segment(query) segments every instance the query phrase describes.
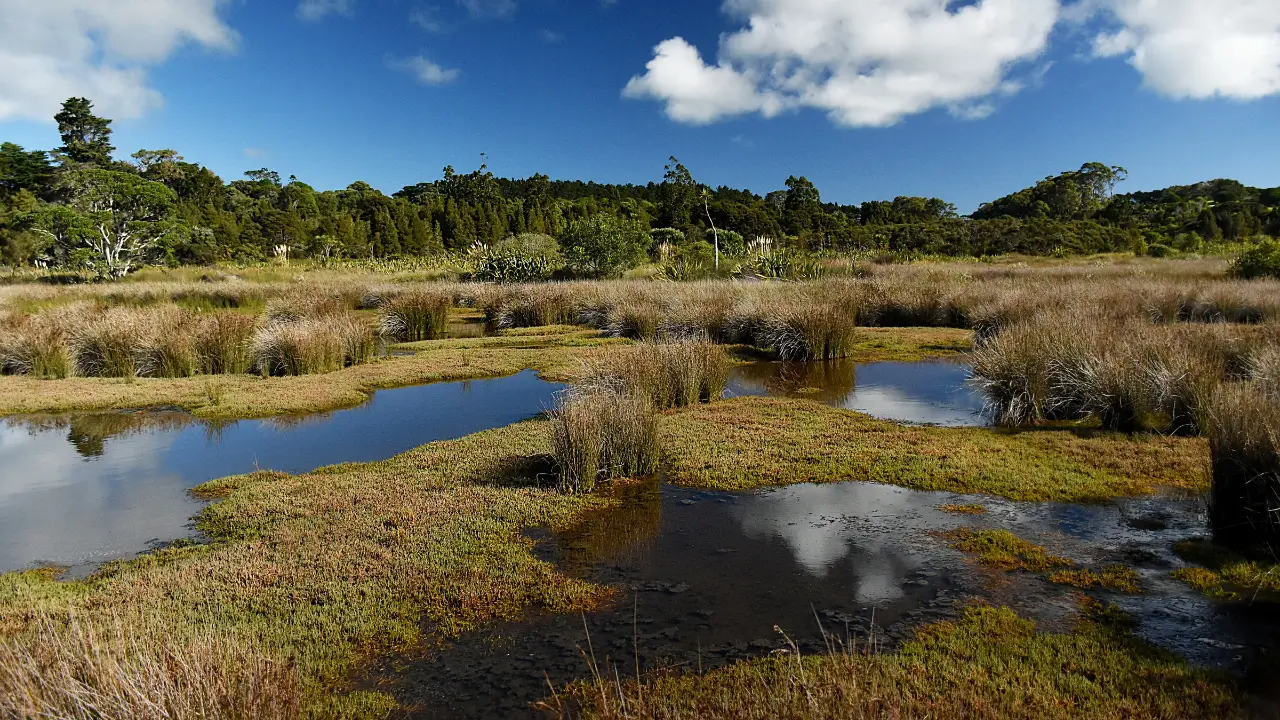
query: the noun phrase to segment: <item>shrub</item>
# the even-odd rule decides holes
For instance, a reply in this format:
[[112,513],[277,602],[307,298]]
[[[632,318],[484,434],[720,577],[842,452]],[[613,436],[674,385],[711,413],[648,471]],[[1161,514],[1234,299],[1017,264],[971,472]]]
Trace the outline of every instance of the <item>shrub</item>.
[[784,250],[777,250],[761,254],[748,260],[742,267],[741,271],[744,275],[770,279],[804,280],[817,279],[821,273],[821,263],[815,258],[803,253]]
[[651,242],[650,235],[636,223],[604,214],[598,214],[572,223],[562,238],[561,242],[569,268],[578,276],[592,278],[608,278],[619,277],[627,270],[634,268],[644,261]]
[[383,302],[380,311],[380,329],[383,335],[400,340],[416,341],[440,339],[448,333],[449,314],[454,302],[451,294],[425,290],[416,290],[391,297]]
[[564,267],[564,261],[557,243],[551,236],[541,234],[524,233],[493,244],[474,257],[473,279],[485,282],[512,283],[530,282],[550,279],[556,272]]
[[657,465],[657,420],[652,404],[645,395],[618,384],[595,384],[561,393],[558,405],[550,414],[554,430],[553,455],[559,469],[560,487],[567,492],[591,492],[599,481],[644,475],[654,472]]
[[715,271],[715,256],[713,246],[705,241],[699,241],[678,248],[672,263],[663,267],[663,275],[668,279],[676,281],[687,281],[705,279],[713,275]]
[[1236,277],[1246,279],[1251,279],[1267,277],[1280,278],[1280,240],[1270,239],[1263,241],[1243,253],[1231,264],[1230,273]]

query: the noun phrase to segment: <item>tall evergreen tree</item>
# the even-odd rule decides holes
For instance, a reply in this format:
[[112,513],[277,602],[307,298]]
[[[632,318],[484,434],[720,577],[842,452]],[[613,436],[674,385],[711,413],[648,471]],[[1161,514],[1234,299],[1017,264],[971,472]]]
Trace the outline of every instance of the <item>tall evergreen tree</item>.
[[96,116],[93,112],[93,104],[87,98],[71,98],[64,102],[62,110],[54,117],[64,144],[57,151],[74,163],[80,163],[107,166],[112,162],[111,154],[115,149],[110,143],[112,131],[111,120]]

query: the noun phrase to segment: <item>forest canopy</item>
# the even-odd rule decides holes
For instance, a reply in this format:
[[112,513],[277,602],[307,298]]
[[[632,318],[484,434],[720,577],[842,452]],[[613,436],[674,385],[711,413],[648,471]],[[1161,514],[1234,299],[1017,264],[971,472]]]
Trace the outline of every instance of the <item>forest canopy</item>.
[[1116,252],[1197,252],[1212,244],[1280,236],[1280,188],[1258,189],[1227,179],[1149,192],[1118,194],[1126,169],[1091,162],[989,203],[966,218],[942,198],[906,197],[848,205],[823,201],[820,190],[806,177],[788,177],[784,188],[762,195],[741,189],[705,186],[674,157],[667,163],[662,181],[639,185],[551,179],[541,173],[525,179],[498,179],[483,165],[468,173],[445,167],[441,178],[409,186],[389,196],[359,180],[339,191],[319,191],[299,180],[262,167],[229,182],[171,149],[138,150],[126,162],[115,158],[110,119],[98,117],[88,99],[72,97],[55,117],[64,144],[52,150],[30,150],[8,142],[0,144],[0,264],[88,270],[101,277],[119,277],[144,264],[202,264],[293,256],[325,259],[426,257],[451,252],[483,253],[495,273],[519,277],[546,275],[557,263],[580,275],[612,276],[649,257],[702,257],[704,244],[716,243],[726,255],[780,251],[841,252],[883,251],[963,256]]

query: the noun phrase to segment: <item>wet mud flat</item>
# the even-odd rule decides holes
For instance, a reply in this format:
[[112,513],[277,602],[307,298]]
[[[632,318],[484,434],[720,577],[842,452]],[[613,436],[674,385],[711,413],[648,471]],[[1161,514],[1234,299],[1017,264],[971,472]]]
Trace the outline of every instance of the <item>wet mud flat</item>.
[[1079,592],[1032,574],[1004,574],[981,567],[947,545],[936,533],[959,527],[1005,527],[1087,567],[1125,561],[1141,574],[1146,593],[1130,596],[1104,591],[1090,593],[1134,615],[1138,634],[1202,665],[1243,673],[1280,638],[1280,621],[1275,612],[1218,606],[1167,576],[1178,563],[1170,548],[1203,528],[1199,500],[1169,497],[1140,499],[1093,507],[981,500],[991,511],[977,518],[944,513],[938,506],[974,498],[861,483],[797,486],[763,492],[734,494],[688,490],[652,483],[624,488],[624,505],[567,532],[532,531],[536,552],[571,574],[615,587],[618,595],[605,609],[583,615],[541,615],[475,632],[443,647],[386,658],[368,670],[362,683],[395,694],[413,717],[541,717],[532,705],[570,682],[590,679],[595,670],[613,679],[658,670],[698,672],[774,652],[825,653],[832,643],[892,650],[923,624],[958,617],[972,601],[1009,606],[1049,631],[1069,631],[1079,612]]

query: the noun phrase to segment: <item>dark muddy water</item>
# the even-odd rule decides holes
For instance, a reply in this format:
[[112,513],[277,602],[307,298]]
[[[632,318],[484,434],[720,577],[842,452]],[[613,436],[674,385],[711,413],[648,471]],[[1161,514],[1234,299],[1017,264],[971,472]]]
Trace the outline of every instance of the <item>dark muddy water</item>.
[[990,424],[983,414],[983,397],[966,384],[970,366],[946,361],[907,363],[854,363],[847,360],[815,363],[756,363],[735,367],[728,391],[729,395],[766,395],[810,399],[884,419],[907,423],[949,426],[978,426]]
[[594,516],[572,532],[535,534],[540,554],[575,575],[621,588],[617,601],[605,610],[582,616],[540,616],[473,634],[442,650],[391,659],[371,672],[369,682],[397,695],[421,717],[536,717],[529,704],[549,696],[549,686],[590,677],[588,653],[605,672],[626,675],[657,668],[707,669],[788,646],[781,629],[805,653],[823,652],[827,637],[866,639],[873,634],[885,648],[901,642],[919,624],[956,616],[974,597],[1012,607],[1049,629],[1068,630],[1079,605],[1072,590],[1029,574],[1000,575],[977,567],[931,532],[968,525],[1006,527],[1088,567],[1121,561],[1138,568],[1148,591],[1139,597],[1097,592],[1137,616],[1140,634],[1205,665],[1238,669],[1277,639],[1275,615],[1219,607],[1167,578],[1177,561],[1169,550],[1174,542],[1198,534],[1204,523],[1198,502],[1165,497],[1093,507],[1019,504],[982,500],[992,511],[978,518],[943,513],[938,506],[975,499],[868,484],[803,485],[749,495],[693,491],[650,484],[626,489],[623,509]]
[[534,417],[550,406],[559,385],[543,381],[530,371],[506,378],[435,384],[377,392],[368,403],[356,408],[317,415],[211,424],[183,412],[114,412],[7,418],[0,422],[0,571],[50,564],[68,566],[78,575],[107,560],[131,556],[153,545],[190,535],[189,519],[203,506],[186,492],[202,482],[262,468],[296,473],[335,463],[382,460],[429,442],[454,438]]

